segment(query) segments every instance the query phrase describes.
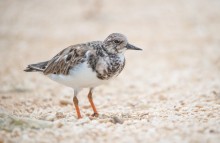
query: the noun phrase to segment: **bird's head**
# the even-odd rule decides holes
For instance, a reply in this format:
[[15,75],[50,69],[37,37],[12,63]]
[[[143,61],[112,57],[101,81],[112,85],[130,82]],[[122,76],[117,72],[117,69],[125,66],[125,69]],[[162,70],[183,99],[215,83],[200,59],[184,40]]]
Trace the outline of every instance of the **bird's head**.
[[128,43],[127,39],[123,34],[117,33],[113,33],[111,34],[104,40],[103,44],[105,49],[110,53],[115,54],[119,53],[123,53],[127,50],[143,50],[139,48],[134,46],[129,43]]

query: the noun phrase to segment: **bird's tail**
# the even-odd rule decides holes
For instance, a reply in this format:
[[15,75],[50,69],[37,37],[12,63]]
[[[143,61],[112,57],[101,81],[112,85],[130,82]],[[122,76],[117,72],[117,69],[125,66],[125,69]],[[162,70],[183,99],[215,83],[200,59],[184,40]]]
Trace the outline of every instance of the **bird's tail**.
[[36,64],[32,64],[28,65],[26,69],[23,70],[26,72],[43,72],[45,70],[48,63],[48,61],[44,62],[41,62]]

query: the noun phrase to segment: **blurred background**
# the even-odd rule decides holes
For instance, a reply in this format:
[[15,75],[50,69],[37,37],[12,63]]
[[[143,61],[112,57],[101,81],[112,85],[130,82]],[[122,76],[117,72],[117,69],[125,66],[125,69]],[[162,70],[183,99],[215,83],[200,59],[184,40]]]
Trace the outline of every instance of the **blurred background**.
[[[154,142],[162,141],[191,142],[216,142],[220,140],[220,105],[220,5],[220,0],[155,0],[111,0],[46,0],[42,1],[36,0],[0,0],[0,108],[2,112],[19,117],[27,117],[31,119],[54,121],[61,123],[63,127],[52,127],[57,129],[45,129],[40,132],[36,132],[31,127],[22,131],[20,127],[0,124],[1,129],[0,134],[3,141],[8,140],[15,141],[30,142],[31,134],[42,138],[31,138],[36,141],[47,141],[47,130],[54,142],[83,141],[83,137],[92,141],[105,141],[110,142],[114,141],[125,142],[129,140],[135,142],[140,142],[147,140]],[[126,51],[126,67],[120,76],[116,80],[96,89],[95,102],[99,110],[103,115],[94,122],[85,117],[83,124],[75,119],[75,113],[72,107],[72,90],[51,81],[42,75],[35,73],[26,73],[22,70],[29,64],[49,60],[62,49],[71,45],[96,40],[103,40],[110,34],[115,32],[122,33],[127,36],[129,42],[143,49],[143,51]],[[84,116],[91,112],[86,97],[82,95],[80,101]],[[98,123],[103,125],[96,130],[91,130],[92,134],[87,133],[90,127],[96,127]],[[115,125],[115,116],[124,123],[119,127]],[[10,132],[5,132],[6,128],[10,126]],[[80,130],[81,132],[76,134],[73,130]],[[70,128],[66,123],[72,123]],[[22,138],[25,133],[28,138]],[[84,90],[81,94],[88,94]],[[123,133],[124,138],[119,137]]]

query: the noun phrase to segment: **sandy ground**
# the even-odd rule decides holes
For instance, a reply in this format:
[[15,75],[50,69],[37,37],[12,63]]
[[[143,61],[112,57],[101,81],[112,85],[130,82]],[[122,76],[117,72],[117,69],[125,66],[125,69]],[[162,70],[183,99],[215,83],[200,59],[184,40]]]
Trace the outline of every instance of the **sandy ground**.
[[[3,0],[0,3],[0,142],[30,143],[35,142],[45,143],[50,142],[59,142],[63,143],[76,142],[156,142],[167,143],[174,142],[209,143],[220,142],[220,20],[220,0],[170,0],[166,1],[158,0],[118,1],[81,0],[75,1],[68,0],[64,1],[47,0],[43,2],[36,0],[21,0],[17,1]],[[22,71],[28,64],[48,60],[62,49],[70,45],[95,40],[102,40],[112,32],[119,32],[127,35],[130,42],[145,50],[141,51],[127,51],[126,56],[127,61],[125,69],[119,77],[107,84],[96,88],[94,95],[94,100],[101,117],[95,118],[88,117],[92,112],[87,99],[87,89],[81,92],[79,97],[81,111],[83,115],[83,119],[77,121],[72,103],[73,90],[58,84],[37,73],[26,73]]]

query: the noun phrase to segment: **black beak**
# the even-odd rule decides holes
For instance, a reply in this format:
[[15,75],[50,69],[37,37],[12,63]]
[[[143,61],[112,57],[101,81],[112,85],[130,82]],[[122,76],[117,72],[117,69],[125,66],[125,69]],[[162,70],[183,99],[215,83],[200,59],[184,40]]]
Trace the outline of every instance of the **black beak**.
[[127,49],[130,50],[143,50],[139,48],[132,45],[128,43],[126,46]]

